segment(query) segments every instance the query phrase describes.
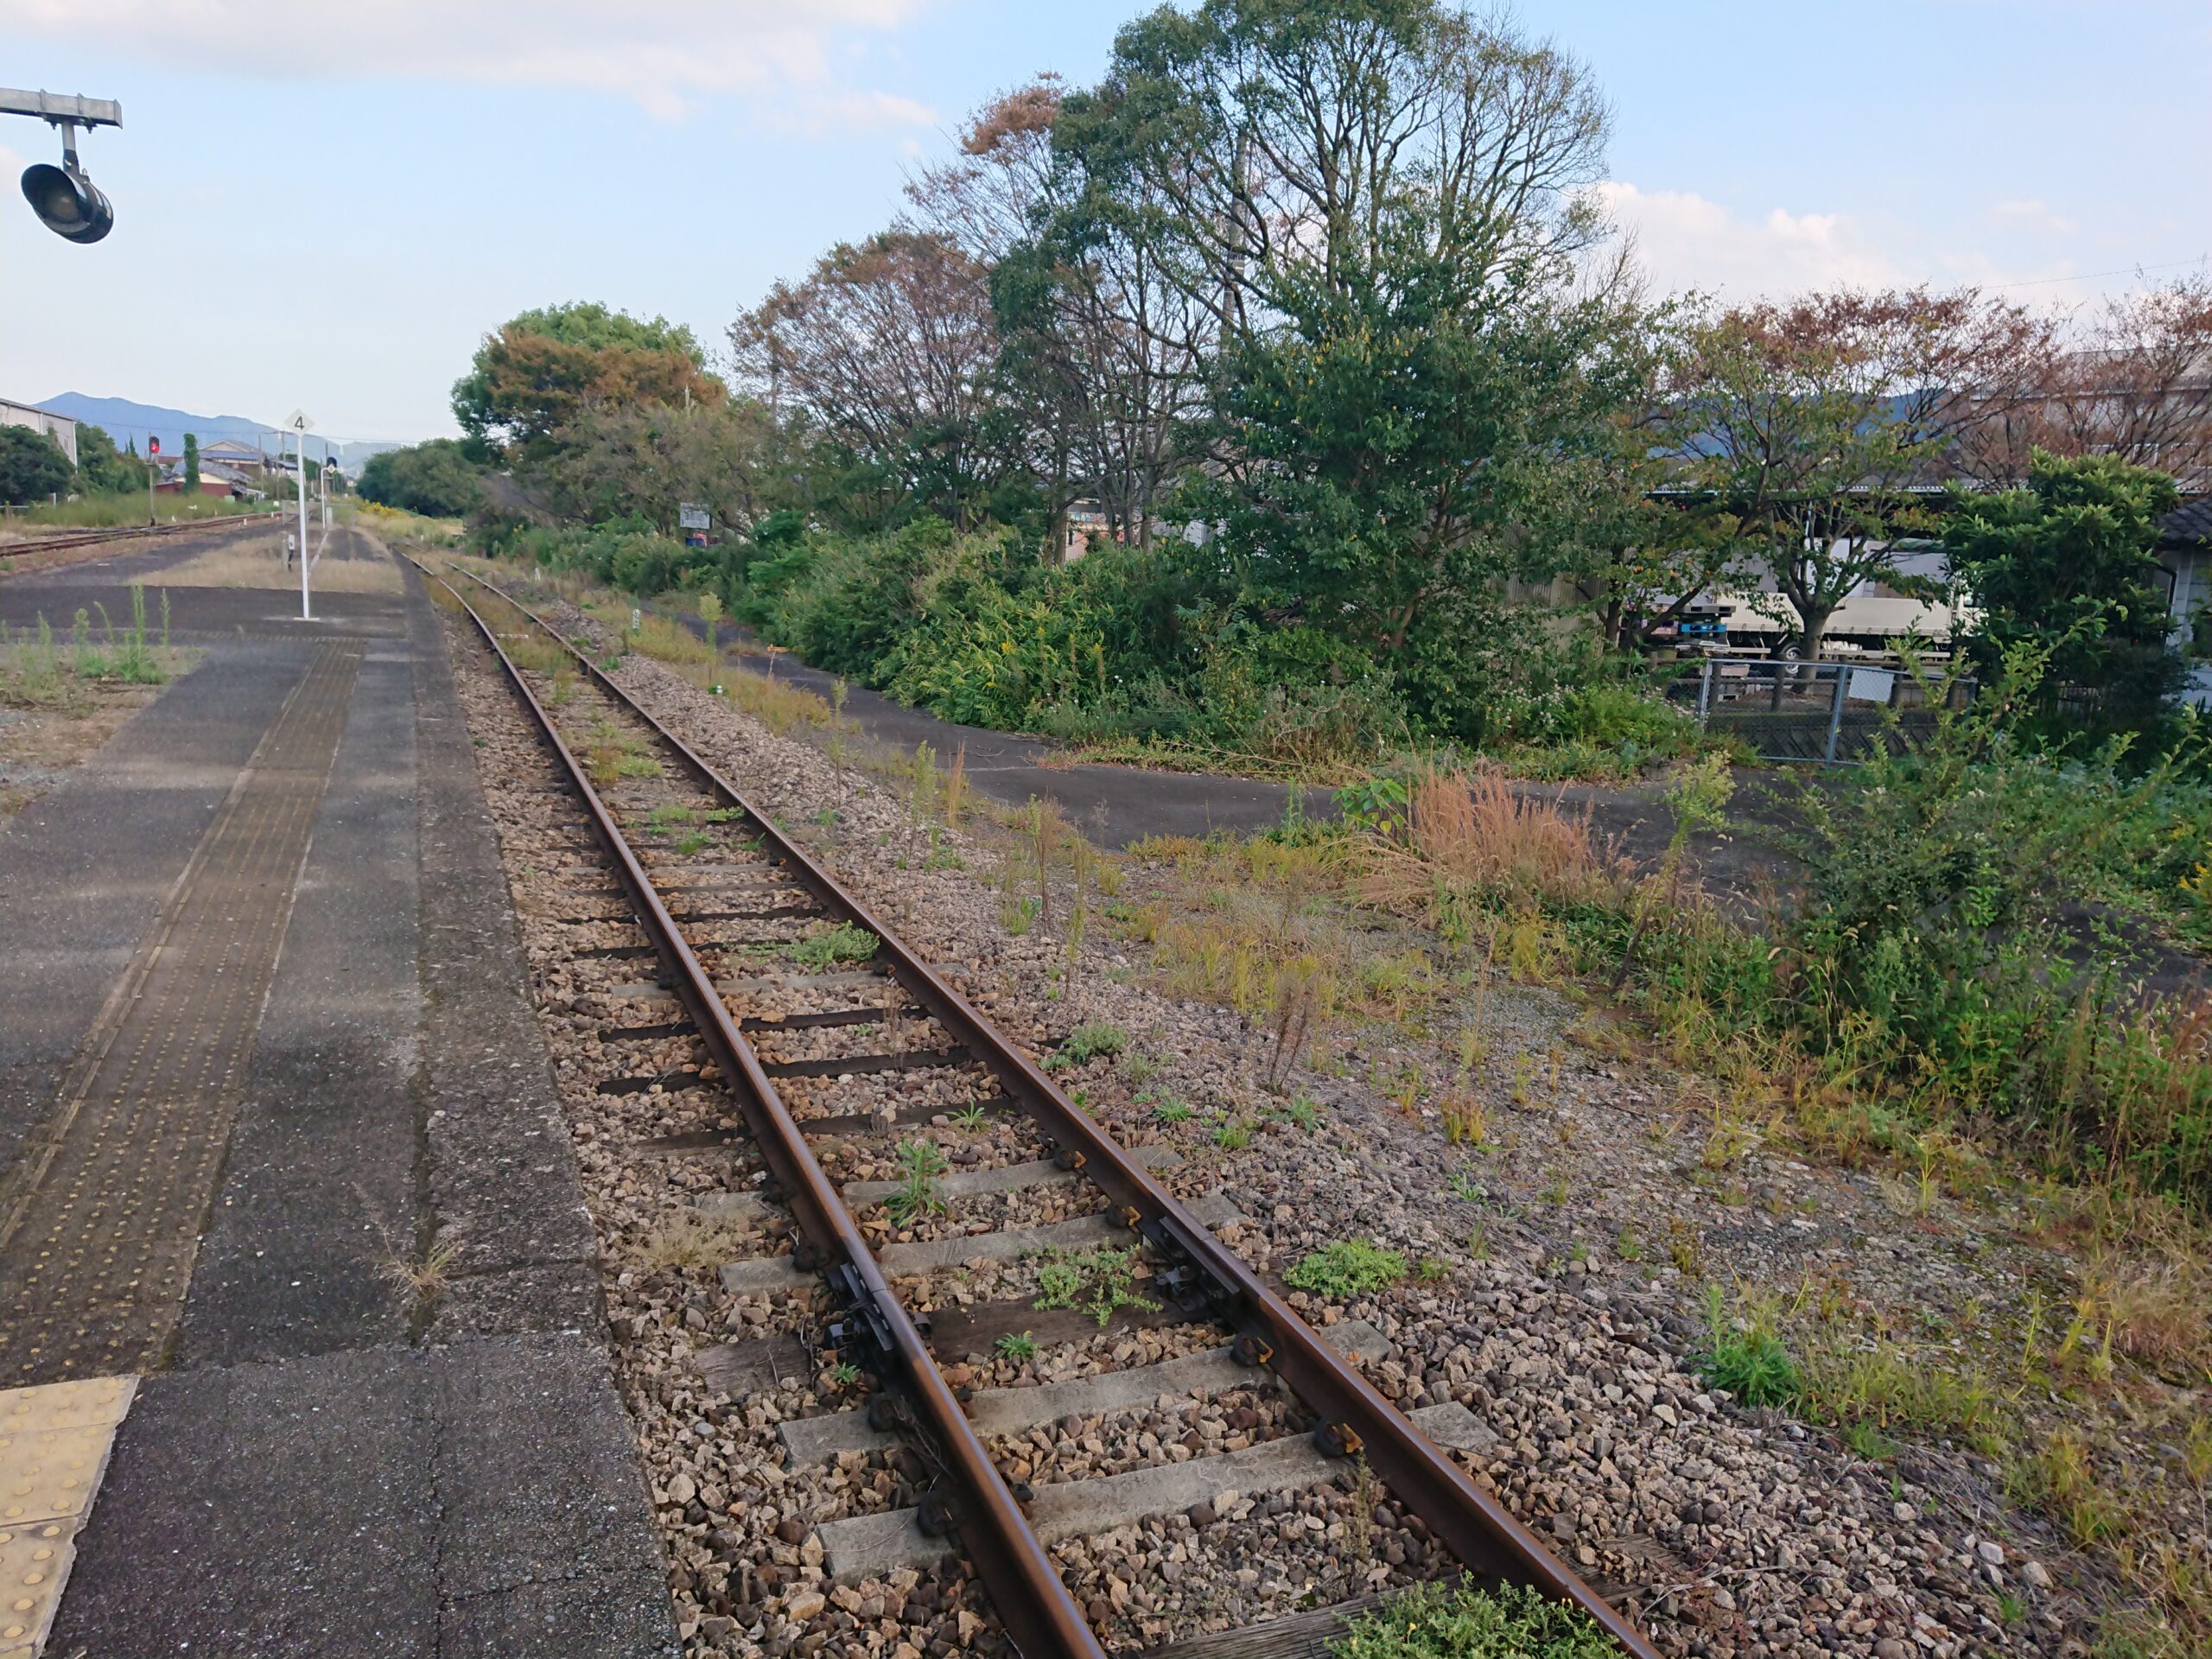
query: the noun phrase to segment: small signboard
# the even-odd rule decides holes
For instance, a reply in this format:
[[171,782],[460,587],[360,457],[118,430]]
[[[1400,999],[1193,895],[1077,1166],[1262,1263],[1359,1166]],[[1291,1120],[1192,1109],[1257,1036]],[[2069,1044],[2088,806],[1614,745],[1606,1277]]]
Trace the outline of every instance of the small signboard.
[[688,531],[706,531],[711,528],[711,516],[705,504],[680,501],[678,513],[679,528]]

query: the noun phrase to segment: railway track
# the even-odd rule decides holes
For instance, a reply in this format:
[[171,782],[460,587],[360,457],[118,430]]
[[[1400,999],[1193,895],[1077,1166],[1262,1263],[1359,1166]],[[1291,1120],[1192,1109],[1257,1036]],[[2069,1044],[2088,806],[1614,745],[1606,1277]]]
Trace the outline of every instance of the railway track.
[[[657,970],[652,985],[608,983],[640,1012],[599,1035],[636,1071],[600,1082],[601,1094],[728,1091],[743,1128],[692,1131],[694,1145],[727,1149],[743,1179],[703,1198],[718,1216],[754,1229],[764,1250],[720,1268],[723,1290],[778,1305],[779,1319],[865,1390],[855,1408],[784,1421],[777,1430],[792,1464],[873,1458],[894,1472],[882,1504],[815,1526],[806,1541],[832,1579],[880,1579],[964,1558],[1014,1649],[1032,1659],[1106,1652],[1054,1556],[1057,1547],[1228,1491],[1281,1496],[1355,1471],[1362,1505],[1376,1482],[1438,1548],[1477,1583],[1522,1585],[1580,1609],[1637,1659],[1654,1655],[1639,1633],[1468,1477],[1450,1451],[1478,1449],[1488,1432],[1464,1406],[1446,1402],[1403,1415],[1368,1381],[1357,1359],[1381,1344],[1358,1320],[1312,1327],[1211,1230],[1236,1217],[1218,1194],[1173,1197],[1154,1148],[1124,1149],[861,899],[545,621],[472,573],[422,569],[459,603],[502,670],[567,795],[582,806],[601,863],[572,866],[575,950],[615,976]],[[1038,1386],[971,1389],[969,1367],[937,1352],[930,1282],[979,1259],[1053,1263],[1068,1282],[1151,1268],[1129,1303],[1169,1332],[1173,1357]],[[1236,1447],[1208,1455],[1205,1440],[1162,1462],[1154,1432],[1176,1397],[1228,1394],[1245,1401]],[[1049,1424],[1094,1417],[1127,1467],[1114,1474],[1049,1482]],[[1031,1139],[1016,1157],[1001,1135],[982,1162],[963,1135],[1011,1122]],[[987,1322],[956,1313],[958,1341],[972,1345]],[[786,1333],[752,1344],[770,1368]],[[740,1344],[721,1357],[730,1375],[751,1363]],[[970,1205],[998,1211],[987,1230],[971,1224]],[[720,1599],[741,1607],[749,1583]]]
[[94,529],[59,533],[54,536],[13,543],[0,543],[0,560],[10,560],[23,555],[70,551],[117,542],[156,538],[213,530],[232,529],[260,524],[272,518],[272,514],[257,513],[211,519],[193,520],[172,524]]

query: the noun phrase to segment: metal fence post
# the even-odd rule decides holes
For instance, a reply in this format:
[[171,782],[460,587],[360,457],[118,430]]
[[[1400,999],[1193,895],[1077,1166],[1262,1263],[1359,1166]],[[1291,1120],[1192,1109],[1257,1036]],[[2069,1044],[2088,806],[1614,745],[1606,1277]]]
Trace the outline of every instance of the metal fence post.
[[1827,737],[1825,763],[1831,766],[1836,763],[1840,722],[1845,700],[1849,670],[1845,664],[1836,664],[1834,668],[1834,684]]
[[1697,719],[1702,728],[1707,723],[1710,708],[1711,690],[1714,669],[1714,659],[1707,656],[1703,659],[1697,704]]

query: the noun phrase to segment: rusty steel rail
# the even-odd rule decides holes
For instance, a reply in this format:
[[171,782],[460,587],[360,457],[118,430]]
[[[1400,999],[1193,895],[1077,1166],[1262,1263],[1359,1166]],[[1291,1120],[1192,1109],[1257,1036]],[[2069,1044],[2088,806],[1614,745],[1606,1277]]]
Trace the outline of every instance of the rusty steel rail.
[[[938,1515],[970,1557],[1011,1639],[1027,1659],[1104,1659],[1104,1650],[1038,1541],[930,1354],[914,1322],[892,1292],[852,1217],[596,791],[486,620],[445,582],[481,633],[582,800],[711,1057],[732,1087],[779,1191],[792,1207],[806,1249],[795,1251],[796,1265],[820,1271],[863,1338],[904,1381],[917,1427],[955,1491],[939,1496]],[[764,822],[744,807],[750,823]]]
[[[1378,1478],[1440,1538],[1478,1583],[1524,1585],[1583,1611],[1635,1659],[1659,1659],[1640,1633],[1392,1406],[1353,1365],[1323,1341],[1235,1252],[1222,1243],[947,982],[694,751],[649,715],[558,632],[499,587],[465,569],[459,573],[504,601],[561,645],[600,686],[654,730],[702,785],[750,821],[769,855],[782,864],[828,908],[876,936],[895,980],[990,1070],[1007,1095],[1060,1149],[1058,1160],[1097,1184],[1115,1204],[1116,1217],[1169,1264],[1159,1281],[1193,1317],[1211,1317],[1236,1331],[1238,1359],[1266,1366],[1321,1421],[1316,1440],[1332,1454],[1363,1456]],[[713,1013],[727,1024],[728,1014],[712,995]]]
[[276,515],[270,512],[258,512],[249,513],[220,515],[214,518],[168,524],[89,529],[29,541],[0,543],[0,557],[11,557],[19,554],[68,550],[112,542],[183,534],[194,531],[232,528],[260,523]]

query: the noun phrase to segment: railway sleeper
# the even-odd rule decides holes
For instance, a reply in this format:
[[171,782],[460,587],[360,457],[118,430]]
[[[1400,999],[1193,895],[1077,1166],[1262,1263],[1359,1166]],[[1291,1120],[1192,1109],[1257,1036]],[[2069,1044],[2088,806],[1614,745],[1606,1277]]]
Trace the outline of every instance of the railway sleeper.
[[[1091,1417],[1152,1408],[1167,1397],[1207,1395],[1238,1388],[1268,1389],[1279,1384],[1273,1373],[1251,1369],[1236,1360],[1233,1344],[1182,1357],[1053,1383],[988,1389],[976,1393],[963,1403],[979,1433],[1001,1436],[1020,1433],[1068,1416]],[[872,1426],[868,1411],[855,1409],[785,1421],[778,1432],[793,1462],[826,1460],[840,1452],[883,1451],[898,1443],[898,1436]],[[1390,1345],[1377,1329],[1364,1319],[1347,1319],[1325,1330],[1324,1338],[1339,1351],[1374,1363],[1389,1356]]]
[[[1077,1536],[1096,1535],[1218,1499],[1225,1491],[1245,1496],[1299,1490],[1328,1482],[1344,1465],[1309,1436],[1295,1435],[1209,1457],[1034,1488],[1025,1511],[1033,1535],[1047,1546]],[[950,1553],[946,1539],[925,1532],[918,1509],[865,1514],[824,1523],[817,1529],[829,1574],[842,1580],[881,1576],[905,1567],[928,1571]],[[1494,1432],[1462,1403],[1451,1402],[1415,1409],[1408,1419],[1428,1440],[1446,1451],[1479,1456],[1499,1443]]]
[[[1037,1226],[886,1246],[875,1253],[886,1277],[912,1277],[953,1268],[974,1261],[1008,1262],[1055,1249],[1091,1249],[1127,1236],[1109,1211]],[[726,1264],[718,1271],[723,1288],[736,1294],[797,1291],[812,1285],[811,1276],[794,1267],[788,1255],[747,1259]],[[1217,1228],[1246,1219],[1226,1196],[1216,1192],[1192,1201],[1186,1209],[1205,1226]]]

